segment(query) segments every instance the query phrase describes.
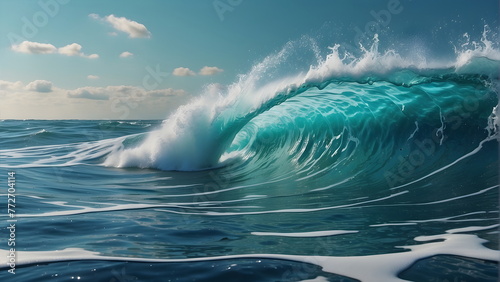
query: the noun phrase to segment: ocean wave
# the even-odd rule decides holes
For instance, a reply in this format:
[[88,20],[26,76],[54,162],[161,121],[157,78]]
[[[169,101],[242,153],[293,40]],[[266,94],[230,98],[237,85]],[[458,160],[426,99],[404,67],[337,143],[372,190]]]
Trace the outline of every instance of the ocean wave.
[[[439,156],[426,156],[426,170],[418,175],[424,177],[457,161],[481,148],[484,143],[498,139],[498,79],[500,64],[500,52],[496,45],[488,39],[488,31],[486,27],[480,42],[468,41],[457,48],[455,61],[440,65],[404,58],[393,50],[379,52],[377,36],[370,48],[361,47],[362,55],[355,57],[335,45],[330,54],[304,72],[294,75],[276,76],[287,60],[293,60],[294,44],[289,43],[281,51],[267,57],[229,86],[209,85],[204,89],[204,93],[179,109],[160,124],[155,121],[100,121],[96,126],[101,130],[116,132],[119,137],[103,140],[98,136],[84,136],[90,141],[46,146],[34,146],[12,150],[0,150],[0,155],[12,160],[16,155],[33,161],[29,163],[18,164],[24,167],[73,165],[96,161],[111,167],[132,167],[187,171],[202,170],[232,165],[243,175],[258,171],[271,177],[293,177],[305,179],[335,172],[343,177],[332,177],[332,183],[345,183],[360,175],[389,170],[397,165],[428,138],[434,147],[452,146],[451,141],[443,145],[444,140],[454,140],[452,151],[458,152],[443,158]],[[53,132],[48,129],[40,129],[33,140],[53,139],[65,134],[64,130]],[[150,133],[122,135],[128,131],[156,126]],[[16,162],[3,165],[16,167]]]
[[[430,119],[439,122],[427,121],[427,127],[419,130],[424,133],[434,126],[441,135],[441,146],[445,127],[445,116],[452,113],[465,97],[478,108],[467,114],[478,116],[476,124],[468,125],[485,128],[490,121],[483,115],[496,116],[498,100],[496,96],[497,77],[500,66],[500,52],[488,38],[488,32],[486,27],[481,42],[463,44],[454,62],[439,65],[403,58],[395,50],[379,51],[377,35],[370,49],[361,46],[362,55],[357,58],[347,52],[341,53],[338,44],[331,48],[331,53],[326,58],[306,72],[290,76],[268,78],[287,60],[292,60],[289,55],[295,47],[291,42],[279,52],[266,58],[236,82],[226,87],[209,84],[202,95],[180,108],[162,123],[162,127],[149,133],[141,145],[123,146],[109,154],[104,162],[105,166],[150,168],[187,171],[208,169],[224,165],[225,160],[239,158],[247,161],[252,155],[268,153],[272,155],[271,160],[280,163],[296,162],[304,168],[316,165],[323,161],[329,163],[318,168],[330,167],[352,158],[361,141],[365,155],[374,155],[368,151],[377,149],[367,143],[372,136],[366,136],[369,130],[363,127],[362,122],[378,135],[377,144],[385,143],[386,148],[377,148],[381,152],[394,152],[404,142],[391,140],[403,134],[406,141],[412,133],[400,132],[394,137],[398,123],[417,122]],[[495,119],[490,127],[496,134],[499,122]],[[384,122],[391,130],[373,130],[373,126],[380,128]],[[387,161],[389,155],[377,156],[379,162]],[[269,135],[273,142],[263,142],[264,135]],[[260,143],[263,147],[255,148]]]

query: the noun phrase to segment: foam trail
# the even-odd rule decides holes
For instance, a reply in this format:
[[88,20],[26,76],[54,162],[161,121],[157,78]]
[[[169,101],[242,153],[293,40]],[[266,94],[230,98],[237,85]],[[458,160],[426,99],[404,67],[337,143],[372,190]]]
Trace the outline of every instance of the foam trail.
[[[55,251],[17,251],[16,266],[67,261],[79,261],[88,260],[163,263],[183,263],[202,262],[222,260],[249,259],[272,259],[293,261],[318,265],[322,267],[324,271],[364,281],[406,281],[396,277],[400,272],[406,269],[419,260],[438,255],[452,255],[491,261],[500,261],[500,251],[492,250],[482,245],[487,241],[471,234],[460,234],[460,232],[469,232],[497,228],[499,225],[479,226],[458,229],[448,230],[446,234],[427,236],[421,236],[414,238],[418,242],[429,242],[424,244],[399,247],[410,251],[403,252],[362,256],[348,256],[344,257],[326,256],[311,256],[268,254],[249,254],[179,259],[157,259],[104,256],[99,253],[77,248],[71,248]],[[9,267],[8,260],[9,250],[0,250],[0,267]],[[437,242],[434,240],[443,240]]]
[[1,163],[0,167],[9,168],[21,168],[44,167],[61,167],[79,165],[91,160],[95,160],[105,156],[121,147],[124,140],[140,134],[129,135],[129,136],[97,141],[57,145],[36,146],[18,149],[0,150],[0,158],[11,159],[27,159],[32,161],[28,163],[15,164]]
[[169,210],[158,210],[161,211],[182,214],[194,214],[192,215],[200,214],[212,216],[223,216],[246,215],[268,214],[279,213],[304,213],[335,209],[354,207],[359,206],[363,204],[381,201],[396,197],[405,194],[409,191],[403,191],[398,193],[392,194],[388,196],[376,199],[359,202],[351,204],[318,208],[306,209],[305,208],[299,209],[291,209],[269,210],[265,211],[243,212],[217,212],[209,211],[197,213],[184,212],[180,212]]
[[415,121],[415,124],[416,128],[412,133],[407,140],[407,141],[411,140],[418,131],[419,130],[419,126],[417,121]]
[[328,231],[324,231],[302,232],[283,233],[275,232],[254,232],[250,233],[253,235],[262,236],[272,236],[293,237],[301,237],[299,238],[308,237],[319,237],[330,236],[347,234],[358,233],[359,231],[336,230],[335,230],[332,230]]
[[[185,203],[156,204],[106,204],[108,207],[87,207],[83,206],[69,205],[65,202],[44,202],[47,204],[51,204],[57,206],[77,208],[69,210],[55,211],[41,213],[23,214],[17,214],[16,217],[20,218],[43,217],[48,217],[65,216],[85,214],[92,213],[113,212],[129,210],[155,209],[162,208],[191,209],[199,209],[200,207],[192,206],[195,205],[211,204],[212,205],[224,203],[247,201],[252,199],[241,199],[237,200],[220,202],[207,202]],[[235,209],[258,208],[255,206],[234,206]],[[211,209],[224,209],[230,207],[211,207]]]
[[456,220],[456,217],[457,218],[474,215],[482,214],[486,214],[488,212],[484,211],[480,211],[478,212],[474,212],[455,216],[451,216],[442,218],[438,218],[421,220],[408,220],[404,222],[391,223],[377,224],[370,225],[370,227],[379,227],[395,225],[395,226],[400,225],[414,225],[419,223],[440,222],[461,222],[474,221],[478,221],[497,220],[496,218],[484,219],[486,218],[476,219],[470,219]]
[[461,161],[478,153],[483,147],[484,143],[489,142],[493,140],[497,140],[498,138],[498,133],[494,133],[496,135],[487,137],[485,140],[481,141],[479,145],[475,149],[468,153],[462,156],[449,164],[442,167],[420,178],[410,182],[391,188],[391,190],[399,189],[413,184],[421,181],[429,177],[447,169],[453,166]]

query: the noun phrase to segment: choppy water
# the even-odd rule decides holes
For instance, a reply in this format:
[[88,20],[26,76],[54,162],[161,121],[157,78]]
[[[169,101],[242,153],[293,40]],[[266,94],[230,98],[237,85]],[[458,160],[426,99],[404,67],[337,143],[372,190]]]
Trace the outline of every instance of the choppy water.
[[[188,281],[298,281],[310,279],[317,281],[359,280],[386,281],[401,279],[419,281],[496,281],[498,272],[498,199],[498,74],[500,53],[484,35],[482,43],[457,52],[456,61],[440,66],[432,66],[403,58],[393,51],[379,52],[376,38],[371,48],[360,57],[347,59],[334,47],[330,55],[301,74],[275,78],[270,73],[288,57],[292,44],[258,64],[230,86],[211,85],[200,96],[163,121],[68,121],[6,120],[0,122],[1,135],[0,144],[2,196],[7,204],[7,172],[15,172],[16,278],[20,281],[67,281],[71,279],[90,281],[126,281],[154,279]],[[8,228],[2,231],[2,279],[13,278],[8,271]],[[6,208],[1,217],[9,220]]]

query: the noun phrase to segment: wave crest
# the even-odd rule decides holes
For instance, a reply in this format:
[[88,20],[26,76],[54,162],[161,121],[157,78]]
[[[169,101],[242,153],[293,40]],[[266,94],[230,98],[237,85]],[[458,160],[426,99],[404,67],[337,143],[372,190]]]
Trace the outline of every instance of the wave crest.
[[[379,37],[375,36],[372,46],[367,50],[361,45],[362,55],[358,58],[346,52],[339,52],[340,45],[333,46],[329,55],[315,66],[311,66],[307,72],[284,76],[274,76],[284,61],[293,60],[290,55],[296,47],[290,42],[279,52],[269,56],[254,66],[248,74],[241,75],[238,81],[226,87],[218,85],[210,85],[206,87],[204,93],[179,109],[164,121],[160,128],[150,133],[140,145],[133,147],[121,147],[109,154],[105,161],[106,166],[151,168],[186,171],[206,169],[221,166],[221,157],[228,151],[234,139],[254,118],[284,103],[291,105],[288,110],[295,108],[301,109],[300,103],[313,103],[317,109],[327,108],[329,118],[338,119],[330,116],[330,112],[339,112],[345,124],[356,122],[352,117],[360,115],[388,118],[381,113],[392,105],[403,104],[397,94],[404,92],[397,85],[408,87],[440,81],[449,83],[449,87],[467,80],[472,86],[496,79],[500,65],[500,52],[488,38],[486,28],[481,41],[462,45],[462,51],[457,51],[457,61],[438,66],[403,58],[394,49],[381,53],[378,49]],[[342,95],[356,94],[356,98],[347,98],[336,101],[326,101],[319,99],[324,103],[335,103],[328,105],[317,104],[312,98],[293,104],[291,98],[313,91],[316,96],[330,95],[332,91],[314,92],[317,89],[348,84],[348,89],[343,89]],[[318,132],[313,131],[312,135],[298,142],[305,142],[305,151],[310,146],[314,147],[315,141],[309,139],[317,138]],[[389,101],[374,113],[372,108],[362,104],[377,103],[377,99]],[[404,98],[410,102],[419,101],[421,94]],[[377,87],[367,88],[361,85],[370,84],[381,82]],[[297,115],[307,115],[310,109],[303,107],[307,111]],[[355,140],[354,133],[350,132],[350,141]],[[429,107],[436,103],[431,99]],[[427,91],[420,87],[417,92]]]

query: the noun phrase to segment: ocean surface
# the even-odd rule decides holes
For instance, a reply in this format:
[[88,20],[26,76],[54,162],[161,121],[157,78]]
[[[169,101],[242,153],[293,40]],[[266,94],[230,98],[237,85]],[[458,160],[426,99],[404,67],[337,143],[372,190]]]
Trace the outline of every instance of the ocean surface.
[[[0,122],[0,176],[2,204],[0,242],[0,281],[402,281],[497,281],[499,259],[499,84],[500,52],[485,28],[480,40],[464,42],[456,49],[452,60],[442,62],[405,57],[394,50],[379,50],[378,38],[357,54],[349,54],[339,45],[333,45],[326,57],[318,54],[308,68],[284,75],[279,70],[288,69],[298,46],[292,42],[264,59],[230,85],[209,85],[196,97],[164,120],[4,120]],[[318,47],[310,44],[313,54]]]

